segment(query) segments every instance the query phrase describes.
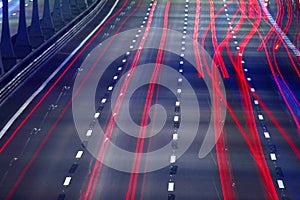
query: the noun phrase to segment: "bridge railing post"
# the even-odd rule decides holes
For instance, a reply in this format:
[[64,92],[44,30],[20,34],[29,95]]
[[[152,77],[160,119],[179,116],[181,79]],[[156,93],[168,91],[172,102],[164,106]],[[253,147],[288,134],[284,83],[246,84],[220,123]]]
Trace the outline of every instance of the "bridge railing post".
[[[49,39],[55,33],[53,21],[51,15],[50,9],[50,5],[49,0],[44,0],[44,5],[43,16],[41,24],[42,29],[44,37],[45,40]],[[61,19],[62,21],[62,18]]]
[[28,27],[28,31],[30,42],[33,48],[37,48],[39,46],[44,42],[44,37],[41,28],[39,16],[38,4],[38,0],[33,0],[32,9],[32,15],[31,24],[29,28]]
[[23,58],[25,57],[31,52],[32,48],[29,40],[26,23],[25,4],[25,0],[18,0],[20,1],[20,5],[19,22],[17,35],[16,35],[14,43],[14,48],[15,54],[17,58]]
[[2,59],[3,69],[5,72],[12,68],[16,63],[16,58],[12,44],[11,38],[9,25],[8,8],[8,0],[3,0],[2,3],[3,1],[2,14],[3,12],[2,21],[2,28],[1,43],[0,47],[1,49]]

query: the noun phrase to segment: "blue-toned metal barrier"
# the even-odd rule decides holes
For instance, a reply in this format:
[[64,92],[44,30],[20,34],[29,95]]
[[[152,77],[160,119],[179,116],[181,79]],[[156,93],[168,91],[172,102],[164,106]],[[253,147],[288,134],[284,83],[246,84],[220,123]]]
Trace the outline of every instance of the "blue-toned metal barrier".
[[0,77],[0,102],[7,98],[11,92],[15,90],[21,82],[40,66],[40,64],[46,60],[54,54],[58,50],[68,41],[75,36],[78,32],[84,28],[86,24],[90,21],[100,12],[107,2],[109,0],[99,0],[95,2],[87,9],[60,30],[35,50],[33,51],[18,63],[11,68],[11,69]]
[[13,37],[11,34],[9,7],[9,0],[2,0],[2,23],[0,51],[0,58],[2,58],[0,65],[0,76],[11,70],[15,65],[41,46],[44,42],[48,40],[56,33],[65,28],[67,24],[71,22],[74,25],[73,19],[80,15],[87,10],[93,9],[100,1],[94,2],[94,0],[54,0],[52,13],[50,10],[50,0],[44,0],[43,5],[43,15],[41,19],[40,15],[39,11],[38,0],[28,0],[32,3],[32,7],[29,12],[32,12],[31,17],[31,22],[30,26],[27,26],[27,17],[31,15],[25,9],[26,6],[28,9],[28,3],[24,2],[27,0],[18,0],[19,6],[19,11],[18,28],[17,32]]

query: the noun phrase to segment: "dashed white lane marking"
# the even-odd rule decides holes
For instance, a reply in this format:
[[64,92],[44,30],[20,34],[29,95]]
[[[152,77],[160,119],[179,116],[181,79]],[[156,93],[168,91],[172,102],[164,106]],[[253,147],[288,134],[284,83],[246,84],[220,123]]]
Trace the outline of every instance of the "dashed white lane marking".
[[97,119],[100,115],[100,113],[98,112],[94,114],[94,118]]
[[175,155],[171,155],[170,159],[170,163],[175,163],[176,161],[176,156]]
[[178,122],[179,120],[179,116],[177,115],[175,115],[173,120],[174,122]]
[[112,91],[113,87],[114,86],[109,86],[108,89],[108,91]]
[[90,129],[86,132],[86,136],[89,137],[92,135],[93,130],[91,129]]
[[277,160],[276,155],[275,153],[270,153],[270,157],[272,161],[276,161]]
[[277,182],[279,189],[284,189],[285,187],[283,181],[279,179],[278,181],[277,179]]
[[175,183],[173,182],[169,182],[168,185],[168,192],[173,192],[174,190]]
[[104,97],[101,101],[102,104],[106,103],[107,99],[105,98]]
[[75,157],[76,159],[80,159],[82,157],[83,153],[83,151],[81,150],[79,150],[76,155]]
[[176,141],[177,139],[178,141],[178,134],[176,133],[174,133],[172,139]]
[[268,138],[269,140],[270,136],[269,132],[266,132],[265,130],[264,135],[267,140]]
[[68,176],[67,176],[64,181],[63,186],[68,186],[70,184],[72,177]]

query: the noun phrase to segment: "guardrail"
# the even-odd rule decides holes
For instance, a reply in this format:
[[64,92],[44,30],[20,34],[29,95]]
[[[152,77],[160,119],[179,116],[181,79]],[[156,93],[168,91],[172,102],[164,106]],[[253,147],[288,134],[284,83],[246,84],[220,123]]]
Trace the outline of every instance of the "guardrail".
[[278,25],[275,21],[272,16],[268,10],[264,5],[264,1],[263,0],[259,0],[260,5],[265,15],[268,19],[270,23],[274,26],[275,30],[280,34],[283,40],[290,49],[291,49],[295,56],[299,58],[300,56],[300,52],[290,40]]
[[100,12],[107,2],[107,0],[98,0],[93,3],[90,7],[69,23],[65,27],[59,31],[52,37],[31,53],[21,61],[15,65],[12,69],[0,77],[0,106],[15,89],[44,62],[56,52],[60,49],[69,41],[81,30]]

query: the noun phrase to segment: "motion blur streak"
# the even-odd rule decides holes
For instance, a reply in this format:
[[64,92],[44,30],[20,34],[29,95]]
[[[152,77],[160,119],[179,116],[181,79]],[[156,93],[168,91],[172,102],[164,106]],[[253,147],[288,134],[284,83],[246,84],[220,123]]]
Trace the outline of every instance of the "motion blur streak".
[[[97,160],[93,168],[93,169],[88,185],[87,189],[84,195],[83,199],[92,199],[94,192],[101,170],[104,157],[105,153],[106,152],[108,147],[108,143],[107,143],[103,140],[99,151],[97,156]],[[129,74],[133,74],[136,67],[138,63],[142,50],[143,47],[149,34],[149,29],[151,25],[153,14],[155,10],[157,2],[155,1],[154,0],[150,14],[143,38],[139,46],[140,47],[137,51],[132,64],[129,70]],[[109,123],[105,132],[105,136],[109,138],[110,138],[113,132],[115,124],[114,116],[111,116],[109,122]],[[119,95],[115,105],[112,113],[118,113],[125,95],[119,96],[121,95]],[[120,92],[121,93],[125,94],[126,91],[129,83],[132,76],[127,76],[121,89]]]
[[155,85],[155,84],[152,83],[155,82],[159,75],[161,65],[163,57],[163,50],[166,42],[167,36],[168,20],[168,16],[170,5],[170,1],[167,1],[165,9],[163,31],[158,52],[156,59],[156,63],[151,78],[149,87],[147,92],[146,101],[144,107],[142,116],[142,120],[140,126],[139,136],[137,142],[135,151],[134,162],[132,166],[132,170],[131,172],[128,190],[126,196],[126,200],[134,200],[136,191],[137,181],[139,173],[138,173],[140,169],[141,156],[143,151],[144,145],[144,138],[147,131],[147,126],[149,119],[149,115],[153,97]]

